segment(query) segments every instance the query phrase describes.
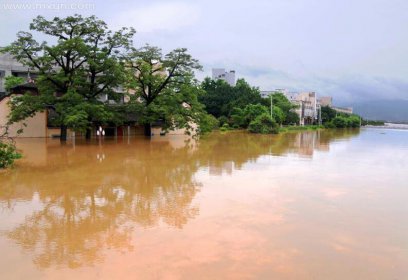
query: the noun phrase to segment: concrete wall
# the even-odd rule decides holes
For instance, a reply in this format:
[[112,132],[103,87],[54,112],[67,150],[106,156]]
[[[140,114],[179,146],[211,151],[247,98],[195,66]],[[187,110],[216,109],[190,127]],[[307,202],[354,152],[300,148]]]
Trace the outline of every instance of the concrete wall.
[[[42,113],[37,113],[34,117],[26,119],[24,122],[14,124],[9,127],[9,136],[14,137],[47,137],[47,116],[45,112],[40,112]],[[0,125],[3,126],[7,123],[9,112],[10,114],[10,109],[8,105],[9,97],[7,97],[0,101]],[[17,132],[20,128],[24,130],[22,134],[18,134]],[[24,126],[23,124],[24,123],[28,126]]]

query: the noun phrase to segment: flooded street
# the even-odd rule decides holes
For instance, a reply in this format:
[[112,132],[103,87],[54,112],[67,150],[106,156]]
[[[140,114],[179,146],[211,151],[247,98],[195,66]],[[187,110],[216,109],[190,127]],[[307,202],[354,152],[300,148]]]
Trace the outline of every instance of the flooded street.
[[408,267],[408,130],[370,128],[358,130],[332,130],[289,133],[272,136],[253,135],[241,132],[214,133],[198,141],[182,136],[156,136],[150,141],[144,138],[121,138],[90,142],[78,141],[61,146],[58,139],[21,139],[16,142],[25,157],[12,169],[0,173],[0,279],[325,279],[407,279]]

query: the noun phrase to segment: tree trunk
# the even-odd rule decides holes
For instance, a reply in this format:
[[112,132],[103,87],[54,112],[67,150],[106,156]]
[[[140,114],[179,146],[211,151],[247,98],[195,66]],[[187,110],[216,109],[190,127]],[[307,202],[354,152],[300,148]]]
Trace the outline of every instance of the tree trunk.
[[144,135],[150,137],[152,136],[151,128],[151,124],[149,122],[148,124],[144,124]]
[[86,136],[85,134],[86,140],[90,140],[91,138],[91,130],[92,129],[88,128],[86,130]]
[[63,125],[61,125],[60,128],[61,132],[60,130],[60,142],[66,142],[67,140],[67,126]]

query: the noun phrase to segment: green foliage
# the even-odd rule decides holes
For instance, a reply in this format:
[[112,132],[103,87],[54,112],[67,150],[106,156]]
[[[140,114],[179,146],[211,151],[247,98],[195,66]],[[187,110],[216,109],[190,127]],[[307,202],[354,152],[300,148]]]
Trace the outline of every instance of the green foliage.
[[109,122],[113,118],[113,114],[109,111],[109,107],[106,106],[101,102],[94,100],[85,102],[81,95],[74,91],[69,91],[63,96],[59,100],[55,107],[56,112],[61,116],[61,122],[68,127],[72,128],[73,130],[78,131],[84,132],[92,126],[92,123],[105,124]]
[[228,123],[225,123],[221,126],[220,131],[226,132],[224,131],[227,131],[231,129]]
[[5,77],[5,81],[4,83],[6,91],[10,91],[10,89],[16,86],[24,83],[25,82],[24,78],[20,77],[17,77],[12,75],[10,76]]
[[3,142],[0,139],[0,169],[9,167],[13,164],[15,160],[21,158],[21,156],[16,150],[15,146],[11,143],[7,143]]
[[219,125],[221,126],[225,124],[226,123],[228,124],[229,123],[229,119],[225,116],[222,116],[218,118]]
[[360,117],[356,115],[350,115],[347,119],[347,123],[348,127],[350,127],[355,128],[360,127]]
[[380,126],[384,126],[385,124],[385,122],[383,121],[367,120],[362,120],[362,125]]
[[[115,32],[109,30],[106,23],[94,16],[86,17],[79,15],[74,15],[63,18],[55,17],[49,21],[41,16],[36,17],[30,25],[30,30],[47,35],[53,38],[53,45],[46,42],[38,43],[30,32],[19,32],[15,41],[0,51],[9,53],[22,64],[35,70],[39,74],[36,81],[40,95],[33,97],[27,95],[12,103],[13,112],[10,118],[10,123],[23,120],[46,108],[53,108],[60,116],[52,121],[61,125],[67,125],[75,129],[89,126],[89,121],[94,120],[97,115],[106,116],[100,113],[101,109],[99,99],[106,95],[111,99],[121,99],[114,91],[125,79],[121,57],[131,46],[134,30],[123,28]],[[73,100],[71,95],[64,99],[64,96],[73,92],[80,97]],[[101,122],[106,120],[101,118]]]
[[294,125],[299,124],[299,115],[295,112],[292,110],[287,113],[287,114],[284,121],[284,124],[289,125]]
[[360,127],[360,120],[359,116],[353,115],[338,115],[328,123],[327,122],[326,127],[331,128],[355,128]]
[[233,113],[234,108],[243,108],[250,104],[262,104],[263,100],[260,95],[259,89],[251,86],[243,79],[239,79],[236,84],[236,86],[231,86],[224,81],[220,80],[214,81],[207,77],[202,84],[203,93],[199,95],[199,101],[206,106],[204,107],[208,113],[213,115],[218,118],[222,116],[226,117],[230,117]]
[[272,116],[275,121],[279,124],[282,124],[285,120],[285,114],[281,108],[277,106],[273,106]]
[[337,113],[335,110],[328,106],[322,106],[321,109],[321,119],[323,124],[326,124],[330,122],[336,117]]
[[251,121],[251,122],[248,127],[248,130],[253,133],[270,134],[277,134],[279,131],[279,127],[277,123],[267,114],[264,114],[257,116],[255,120]]
[[[293,110],[297,107],[289,101],[285,95],[279,92],[275,92],[272,96],[273,106],[273,116],[276,121],[280,124],[295,124],[299,122],[299,119],[298,115]],[[270,96],[268,99],[269,103],[270,98]]]
[[219,127],[219,121],[213,116],[204,112],[200,115],[199,128],[199,133],[201,134],[205,134],[210,132],[215,129]]
[[151,126],[149,125],[158,120],[164,121],[164,130],[171,130],[179,128],[185,128],[189,131],[193,130],[193,123],[199,124],[202,119],[202,115],[204,112],[202,104],[199,103],[197,98],[201,90],[194,82],[194,70],[202,69],[197,60],[193,59],[187,52],[187,49],[176,49],[163,56],[160,48],[154,47],[148,45],[142,48],[134,50],[127,58],[128,76],[128,83],[127,87],[135,93],[130,96],[130,101],[127,106],[129,111],[138,115],[138,120],[139,124]]
[[252,121],[256,119],[259,115],[266,114],[268,114],[268,108],[260,104],[248,104],[248,105],[244,107],[244,109],[237,107],[234,108],[231,113],[231,118],[233,126],[237,126],[241,128],[247,128]]

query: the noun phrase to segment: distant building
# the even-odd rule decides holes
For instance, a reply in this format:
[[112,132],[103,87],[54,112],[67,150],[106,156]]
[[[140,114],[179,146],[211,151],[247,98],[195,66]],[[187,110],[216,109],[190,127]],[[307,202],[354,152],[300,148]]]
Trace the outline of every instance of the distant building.
[[300,121],[300,125],[304,125],[313,124],[317,122],[318,116],[318,107],[317,96],[315,92],[303,92],[294,96],[294,100],[292,101],[291,102],[299,106],[295,110],[299,116]]
[[236,82],[235,77],[235,70],[231,70],[228,72],[224,71],[226,70],[222,68],[215,68],[213,69],[212,70],[212,79],[215,80],[222,80],[226,81],[229,85],[234,86],[235,86]]
[[326,106],[330,107],[336,111],[340,113],[351,114],[353,114],[353,108],[351,107],[344,108],[340,107],[333,106],[333,98],[329,96],[323,96],[318,99],[318,104],[323,107]]
[[332,107],[332,97],[328,96],[325,96],[318,98],[318,103],[323,107],[325,106]]
[[275,93],[275,91],[260,91],[260,94],[262,98],[268,98],[270,95]]
[[332,107],[332,110],[333,108],[336,112],[348,114],[353,114],[353,108],[351,107],[344,108],[340,107]]
[[298,95],[296,94],[298,93],[290,92],[289,90],[285,89],[274,89],[276,90],[260,91],[260,94],[262,98],[266,98],[270,96],[271,94],[280,93],[286,96],[290,101],[294,100],[294,96]]

